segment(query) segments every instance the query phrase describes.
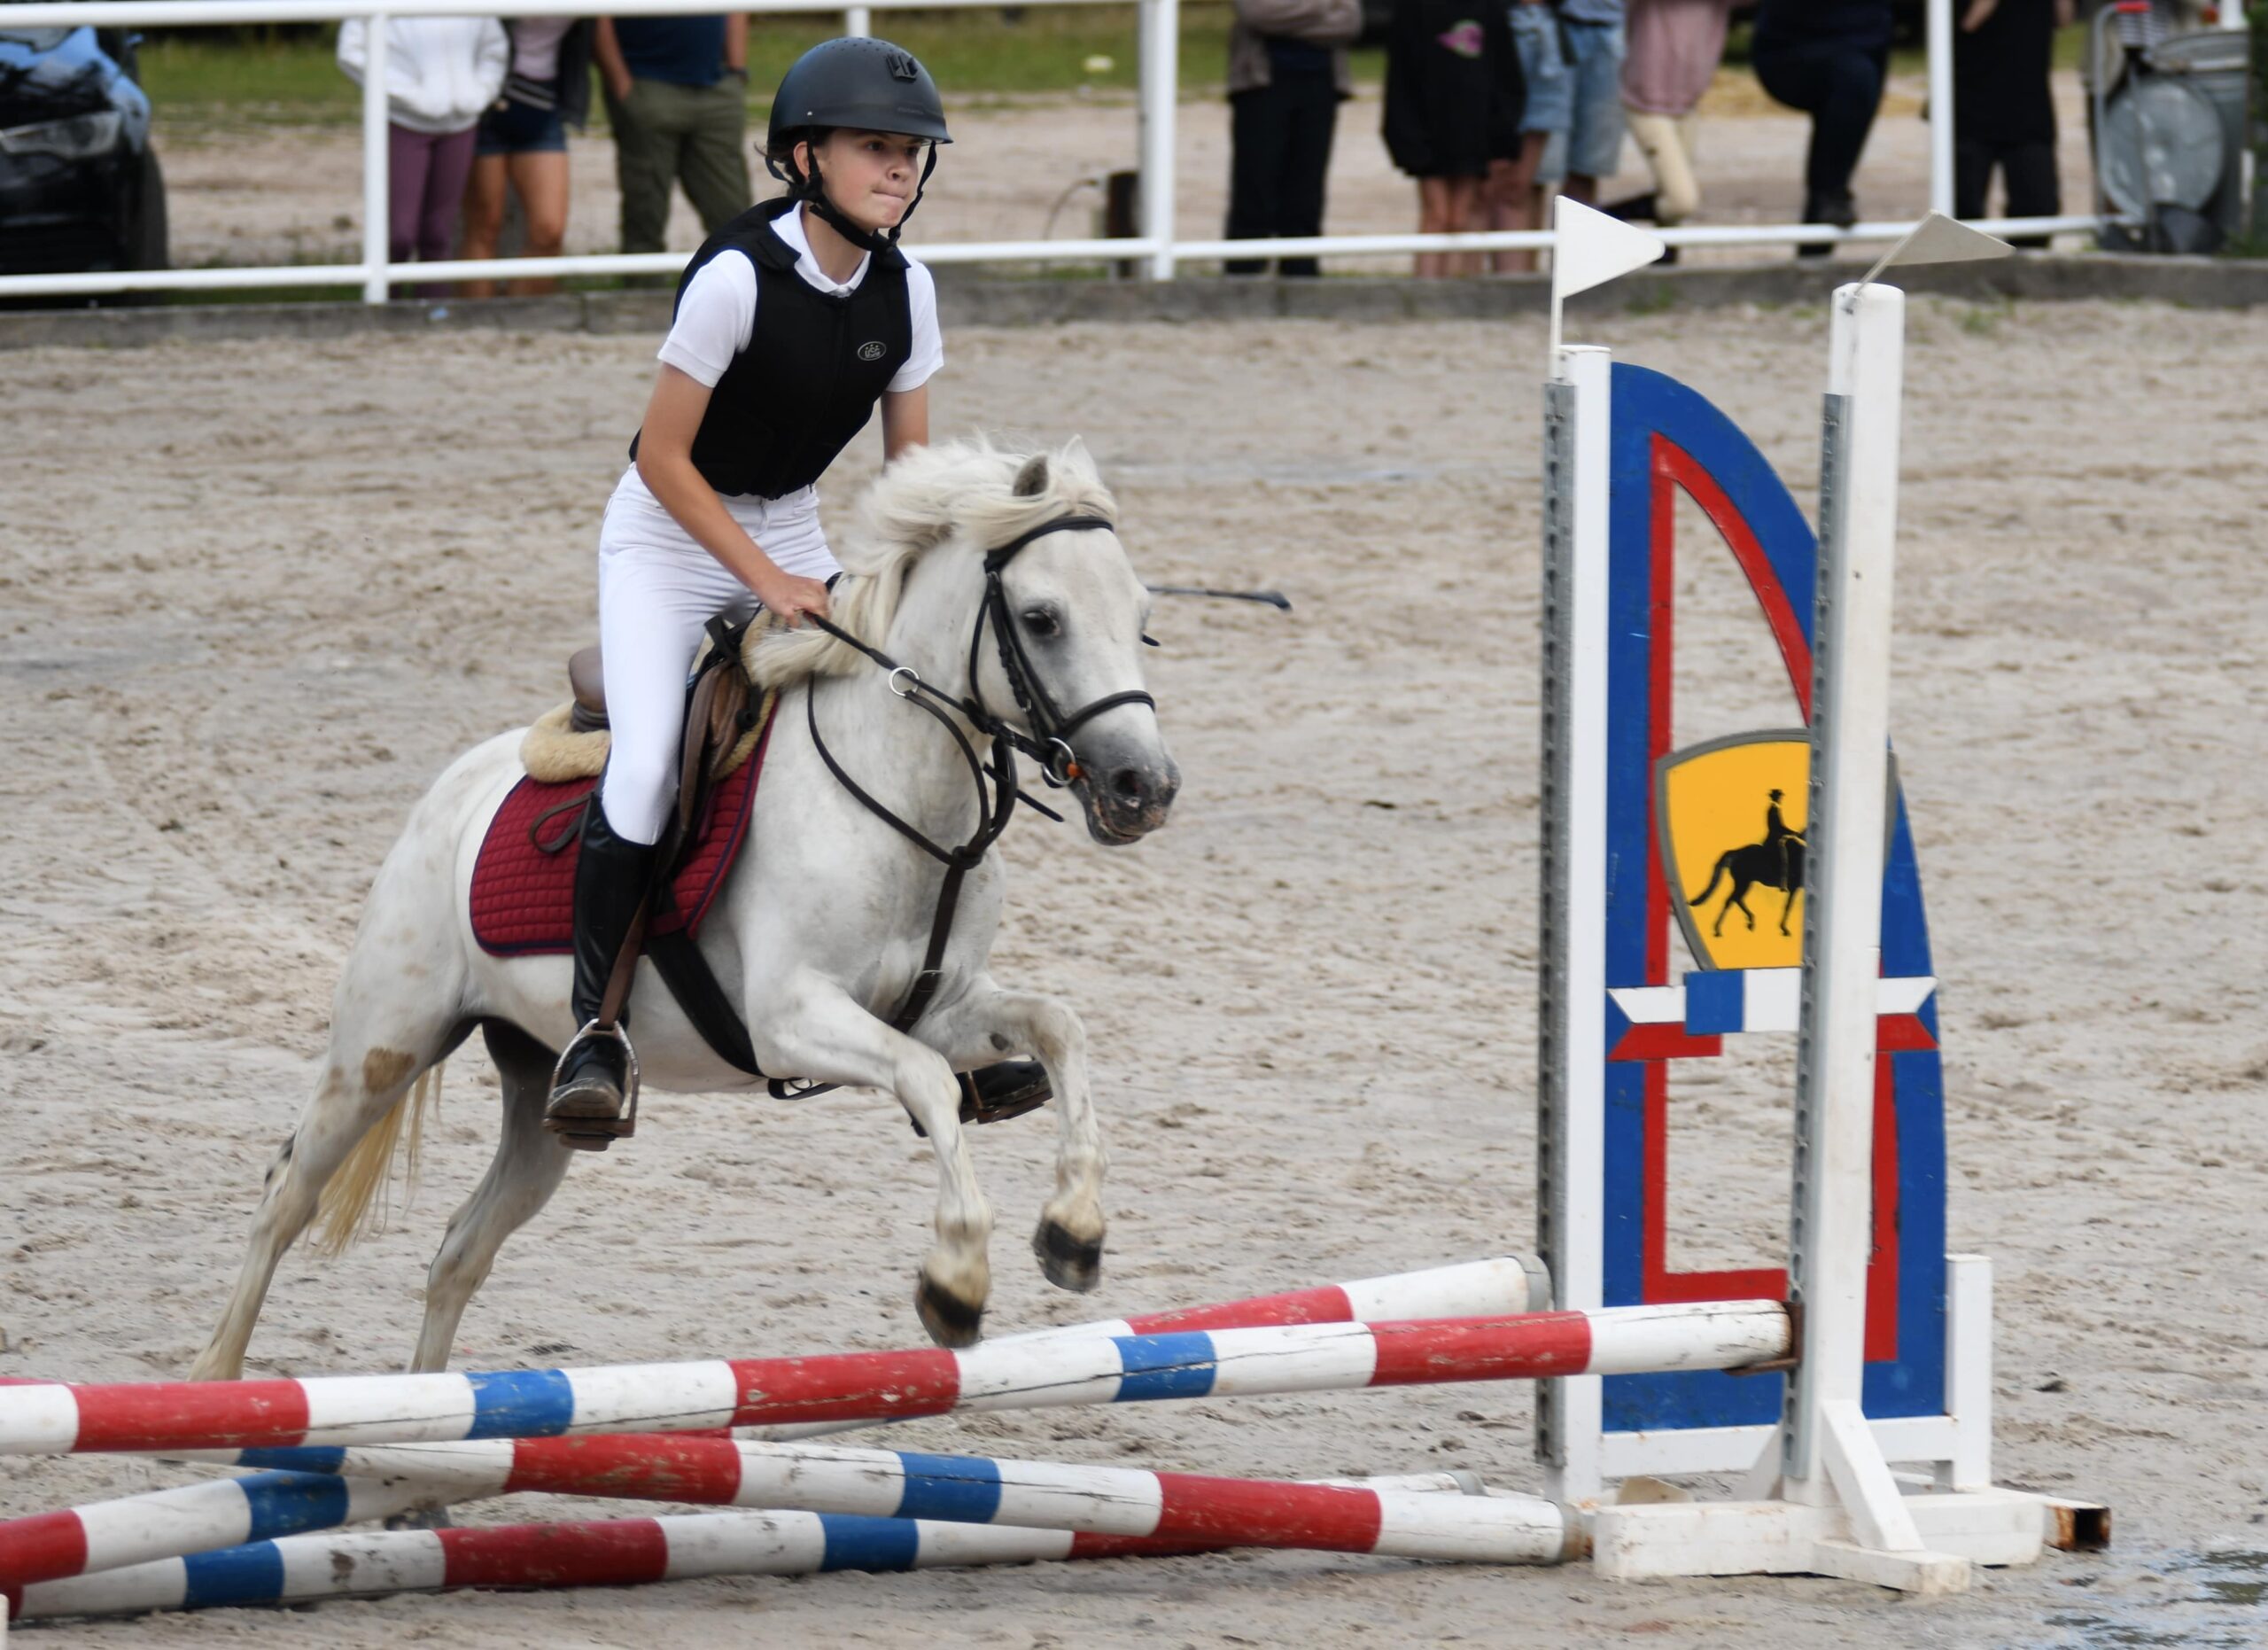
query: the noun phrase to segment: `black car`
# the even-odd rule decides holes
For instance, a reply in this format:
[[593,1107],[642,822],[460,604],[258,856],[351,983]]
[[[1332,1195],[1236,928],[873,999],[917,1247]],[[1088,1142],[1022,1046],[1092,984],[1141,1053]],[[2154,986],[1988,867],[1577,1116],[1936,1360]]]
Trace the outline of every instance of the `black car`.
[[136,80],[134,37],[105,29],[11,27],[0,15],[0,274],[35,274],[165,269],[167,265],[167,201],[158,160],[150,144],[151,104]]

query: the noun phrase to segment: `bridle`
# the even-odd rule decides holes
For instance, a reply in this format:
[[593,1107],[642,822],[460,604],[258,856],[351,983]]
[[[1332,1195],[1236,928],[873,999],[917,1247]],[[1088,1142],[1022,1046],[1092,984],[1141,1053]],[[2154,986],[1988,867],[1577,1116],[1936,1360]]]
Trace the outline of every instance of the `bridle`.
[[[1061,788],[1079,776],[1080,770],[1069,739],[1091,719],[1122,704],[1138,704],[1155,710],[1154,697],[1138,689],[1101,697],[1068,715],[1060,711],[1033,665],[1014,626],[1000,575],[1003,568],[1031,541],[1056,532],[1114,530],[1114,523],[1097,516],[1064,516],[1047,521],[985,554],[986,595],[972,633],[968,654],[969,709],[972,721],[1009,742],[1040,764],[1044,780],[1052,788]],[[1000,663],[1029,730],[1028,736],[991,714],[983,701],[978,669],[982,641],[989,622],[995,634]]]
[[[979,806],[977,824],[970,838],[957,847],[944,847],[882,804],[845,771],[821,739],[816,714],[816,694],[806,689],[806,720],[814,747],[833,776],[865,808],[946,868],[925,959],[907,998],[889,1023],[902,1032],[920,1019],[942,980],[942,964],[962,883],[1007,828],[1019,800],[1060,823],[1062,816],[1018,789],[1014,758],[1019,751],[1039,764],[1045,783],[1060,790],[1083,775],[1070,741],[1081,728],[1107,711],[1130,704],[1156,709],[1153,696],[1136,689],[1101,697],[1066,715],[1050,695],[1017,634],[1000,572],[1014,556],[1036,540],[1059,532],[1113,531],[1115,524],[1100,516],[1065,515],[1051,518],[984,554],[986,591],[970,636],[967,696],[958,697],[924,683],[915,671],[815,613],[804,618],[886,671],[890,692],[934,716],[952,736],[967,766]],[[999,659],[1027,726],[1020,728],[990,709],[983,702],[978,670],[987,626],[995,635]],[[990,772],[953,717],[953,711],[991,742]]]

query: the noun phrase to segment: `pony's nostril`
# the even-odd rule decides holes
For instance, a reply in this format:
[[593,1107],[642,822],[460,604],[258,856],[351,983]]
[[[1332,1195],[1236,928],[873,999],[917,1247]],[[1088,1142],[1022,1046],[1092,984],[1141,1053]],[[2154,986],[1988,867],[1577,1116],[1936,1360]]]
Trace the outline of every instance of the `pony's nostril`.
[[1142,774],[1138,768],[1127,767],[1114,771],[1110,780],[1111,789],[1117,797],[1130,803],[1140,803],[1144,798],[1146,787]]

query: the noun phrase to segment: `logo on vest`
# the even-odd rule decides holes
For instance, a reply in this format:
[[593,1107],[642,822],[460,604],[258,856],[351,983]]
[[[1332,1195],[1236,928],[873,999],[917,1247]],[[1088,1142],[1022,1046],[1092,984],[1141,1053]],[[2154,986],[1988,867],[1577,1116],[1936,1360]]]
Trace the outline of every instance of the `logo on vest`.
[[863,361],[871,362],[882,359],[887,351],[883,341],[876,340],[863,344],[857,349],[857,356]]

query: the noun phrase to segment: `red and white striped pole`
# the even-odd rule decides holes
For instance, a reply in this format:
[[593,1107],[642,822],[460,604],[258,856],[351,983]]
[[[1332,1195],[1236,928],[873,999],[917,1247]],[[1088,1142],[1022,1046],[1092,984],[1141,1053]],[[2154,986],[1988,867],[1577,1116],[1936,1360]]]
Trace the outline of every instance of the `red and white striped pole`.
[[237,1381],[0,1387],[0,1453],[176,1452],[214,1449],[400,1444],[612,1431],[694,1431],[715,1427],[928,1415],[952,1412],[1689,1369],[1721,1369],[1784,1358],[1790,1351],[1788,1312],[1780,1302],[1752,1301],[1652,1305],[1482,1319],[1315,1325],[987,1344],[959,1352],[937,1350],[475,1374],[438,1374]]

